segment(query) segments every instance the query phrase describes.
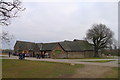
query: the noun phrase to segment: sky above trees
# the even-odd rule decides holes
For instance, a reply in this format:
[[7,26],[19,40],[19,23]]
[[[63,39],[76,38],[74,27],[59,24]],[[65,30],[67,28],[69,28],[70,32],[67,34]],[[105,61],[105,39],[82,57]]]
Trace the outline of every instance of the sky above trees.
[[[27,9],[25,11],[21,13],[18,17],[13,20],[12,19],[12,24],[7,27],[3,27],[3,31],[4,30],[8,31],[15,36],[15,40],[12,41],[12,43],[11,48],[12,48],[16,40],[20,40],[34,42],[56,42],[65,40],[82,39],[86,36],[86,34],[87,30],[91,28],[93,24],[97,23],[97,24],[101,23],[104,24],[113,31],[115,35],[114,36],[117,40],[118,36],[118,3],[116,2],[56,2],[52,1],[54,2],[23,2],[23,6]],[[5,47],[7,47],[6,44]]]

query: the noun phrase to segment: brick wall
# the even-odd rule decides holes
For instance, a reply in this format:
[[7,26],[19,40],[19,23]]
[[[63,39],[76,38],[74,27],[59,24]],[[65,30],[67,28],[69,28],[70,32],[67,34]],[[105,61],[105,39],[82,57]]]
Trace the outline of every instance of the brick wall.
[[[66,53],[59,44],[58,44],[51,53],[51,58],[67,58],[67,54]],[[55,53],[56,50],[61,50],[61,53],[57,54],[59,53]]]
[[[58,44],[51,53],[51,58],[88,58],[93,57],[94,53],[93,51],[88,51],[74,52],[65,52],[62,47]],[[57,50],[61,50],[61,53],[58,54],[54,52]]]
[[84,57],[84,52],[67,52],[68,54],[68,58],[84,58],[85,56]]

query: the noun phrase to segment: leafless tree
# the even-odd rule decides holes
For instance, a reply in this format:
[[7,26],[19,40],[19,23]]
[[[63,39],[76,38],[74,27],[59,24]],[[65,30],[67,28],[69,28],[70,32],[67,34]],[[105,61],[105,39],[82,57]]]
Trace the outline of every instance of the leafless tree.
[[110,29],[105,26],[107,25],[101,24],[94,24],[91,29],[89,29],[86,35],[86,39],[92,43],[94,47],[95,53],[94,57],[99,57],[98,51],[101,49],[110,47],[110,45],[111,45],[113,41],[112,42],[113,37],[113,33],[114,34]]
[[0,0],[0,25],[9,25],[12,18],[16,17],[19,12],[24,10],[24,8],[22,8],[21,3],[21,1],[17,0],[13,0],[9,2],[4,0]]
[[[10,1],[6,0],[0,0],[0,25],[3,26],[8,26],[13,18],[19,16],[17,14],[22,11],[26,9],[22,7],[21,2],[22,1],[16,0],[8,0]],[[12,35],[9,34],[7,30],[7,33],[6,31],[2,31],[2,33],[0,35],[0,39],[4,42],[9,43],[12,38],[13,38]]]
[[7,31],[3,31],[1,37],[0,35],[2,42],[3,43],[7,43],[9,46],[9,44],[12,38],[13,40],[14,36],[12,35]]

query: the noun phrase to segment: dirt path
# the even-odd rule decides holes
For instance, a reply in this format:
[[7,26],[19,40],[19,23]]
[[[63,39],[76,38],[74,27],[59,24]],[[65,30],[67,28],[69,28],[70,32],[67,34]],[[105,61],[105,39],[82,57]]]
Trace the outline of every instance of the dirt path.
[[115,71],[110,67],[101,66],[93,65],[95,66],[91,65],[86,65],[82,68],[77,69],[76,74],[72,75],[68,75],[62,76],[60,77],[67,78],[106,78],[108,76],[112,78],[114,78],[114,77],[110,75],[114,75],[112,74],[117,75],[117,71]]

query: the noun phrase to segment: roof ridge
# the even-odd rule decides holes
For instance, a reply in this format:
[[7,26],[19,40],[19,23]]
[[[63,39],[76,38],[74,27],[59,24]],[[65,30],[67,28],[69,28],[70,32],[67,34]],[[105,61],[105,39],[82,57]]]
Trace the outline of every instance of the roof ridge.
[[16,40],[18,41],[15,42],[20,42],[31,43],[35,43],[35,42],[23,41]]

